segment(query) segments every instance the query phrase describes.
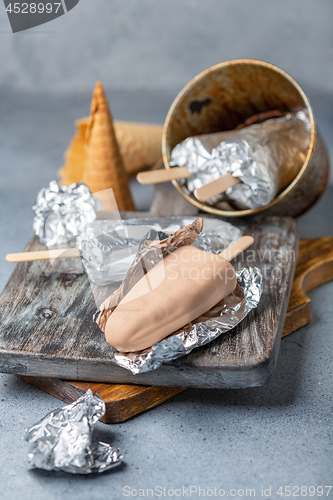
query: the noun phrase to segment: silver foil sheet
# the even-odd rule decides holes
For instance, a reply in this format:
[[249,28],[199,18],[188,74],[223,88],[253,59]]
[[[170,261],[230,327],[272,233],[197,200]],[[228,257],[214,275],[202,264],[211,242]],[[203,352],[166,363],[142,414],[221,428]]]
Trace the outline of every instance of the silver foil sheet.
[[93,222],[96,218],[96,211],[101,207],[101,202],[94,197],[87,186],[82,183],[65,186],[59,186],[56,181],[51,181],[48,188],[43,188],[38,194],[33,209],[35,215],[33,225],[34,232],[39,238],[42,243],[48,246],[62,245],[73,246],[73,241],[82,231],[87,224]]
[[[190,192],[230,172],[235,177],[239,178],[242,182],[227,190],[224,199],[231,200],[239,208],[255,209],[269,204],[279,192],[289,185],[296,176],[303,165],[310,140],[310,121],[304,110],[294,114],[289,113],[282,117],[269,119],[259,124],[254,124],[238,130],[205,135],[187,138],[173,149],[171,153],[170,166],[186,166],[192,177],[183,181]],[[213,205],[222,200],[223,196],[218,195],[206,202]]]
[[[119,221],[108,220],[102,221],[97,221],[87,225],[77,240],[77,245],[81,250],[81,254],[83,258],[83,264],[88,275],[92,282],[100,287],[115,282],[123,280],[138,251],[144,237],[150,231],[162,231],[166,233],[172,233],[193,222],[194,218],[180,217],[172,217],[170,218],[156,218],[134,219]],[[241,231],[230,224],[221,220],[204,217],[204,227],[203,231],[192,245],[204,250],[218,254],[241,236]]]
[[92,444],[92,436],[93,426],[105,414],[105,404],[101,398],[88,390],[86,394],[73,403],[49,413],[38,423],[26,431],[25,439],[29,444],[28,460],[31,465],[40,469],[62,471],[77,474],[101,473],[120,464],[122,460],[122,455],[108,444],[101,442]]
[[253,268],[244,268],[236,273],[239,287],[231,294],[224,299],[224,308],[218,317],[211,318],[206,321],[191,324],[191,328],[185,328],[181,331],[155,344],[150,348],[140,353],[130,353],[126,354],[115,352],[114,357],[117,364],[129,370],[134,374],[139,374],[156,369],[163,363],[169,362],[188,354],[195,348],[205,345],[238,325],[247,315],[252,309],[256,308],[260,300],[262,291],[262,276],[260,270],[255,267]]

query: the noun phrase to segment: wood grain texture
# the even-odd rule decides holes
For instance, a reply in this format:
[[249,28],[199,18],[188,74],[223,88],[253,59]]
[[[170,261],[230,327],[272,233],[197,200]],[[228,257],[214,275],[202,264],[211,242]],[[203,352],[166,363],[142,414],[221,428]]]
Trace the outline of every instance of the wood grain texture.
[[106,412],[104,416],[101,420],[105,423],[117,423],[122,422],[142,412],[153,408],[185,390],[185,388],[173,387],[141,386],[118,384],[112,384],[70,381],[65,381],[60,379],[40,377],[18,376],[23,380],[50,394],[68,404],[73,402],[83,395],[89,389],[102,398],[106,407]]
[[296,270],[283,332],[283,336],[287,335],[307,324],[311,321],[311,303],[310,299],[307,295],[312,289],[333,279],[333,235],[328,237],[309,239],[300,239],[299,253]]
[[[244,231],[255,238],[255,245],[243,255],[238,257],[235,263],[236,268],[256,265],[261,268],[264,276],[264,291],[259,307],[254,311],[235,329],[206,346],[196,350],[186,357],[161,366],[158,370],[135,376],[115,363],[112,348],[106,343],[102,333],[92,319],[96,306],[92,290],[86,275],[56,273],[48,261],[18,264],[0,300],[1,325],[0,340],[0,368],[2,372],[31,376],[42,376],[69,380],[163,386],[220,388],[227,387],[244,387],[260,385],[268,379],[275,367],[295,266],[295,259],[298,243],[296,222],[289,218],[271,218],[254,220]],[[43,249],[35,237],[29,246],[29,250]],[[109,294],[112,287],[103,292]]]

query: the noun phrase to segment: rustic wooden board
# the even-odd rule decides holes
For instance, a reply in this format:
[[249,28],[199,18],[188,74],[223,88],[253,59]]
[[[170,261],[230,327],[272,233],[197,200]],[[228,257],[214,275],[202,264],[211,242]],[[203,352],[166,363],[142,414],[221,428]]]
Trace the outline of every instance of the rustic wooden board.
[[[99,393],[106,405],[106,413],[103,419],[104,423],[114,423],[121,422],[143,411],[150,409],[186,389],[174,387],[162,387],[68,381],[53,378],[24,376],[18,376],[24,380],[49,393],[67,403],[72,402],[85,393],[88,388]],[[311,310],[310,299],[305,294],[320,284],[333,279],[333,237],[310,240],[301,240],[298,261],[287,313],[282,335],[286,335],[306,324],[311,320]],[[187,202],[170,184],[166,183],[157,186],[150,214],[152,216],[193,215],[197,214],[197,208]],[[140,216],[137,212],[122,214],[124,218]],[[109,215],[104,213],[103,218]]]
[[[180,388],[156,387],[98,383],[88,383],[67,381],[42,377],[21,377],[23,380],[49,393],[67,403],[71,403],[81,396],[90,388],[93,392],[97,392],[104,401],[106,406],[106,413],[102,420],[106,423],[116,423],[121,422],[137,414],[154,407],[171,398],[186,389]],[[300,240],[299,254],[285,322],[282,336],[286,336],[311,321],[311,303],[307,293],[314,288],[333,279],[333,237],[324,237],[324,238]]]
[[326,237],[300,240],[298,260],[287,313],[283,331],[283,337],[306,325],[311,321],[311,303],[310,299],[307,295],[312,289],[333,279],[333,236]]
[[106,411],[104,416],[101,420],[105,423],[117,423],[122,422],[142,412],[150,409],[164,402],[179,393],[185,390],[185,388],[173,387],[142,386],[132,385],[66,381],[58,379],[42,377],[30,377],[17,375],[19,378],[35,386],[61,400],[67,403],[72,403],[84,394],[90,389],[101,397],[105,403]]
[[[158,370],[135,376],[114,363],[112,349],[105,341],[102,333],[92,321],[95,305],[90,286],[86,275],[69,275],[54,272],[50,263],[42,262],[18,264],[0,300],[1,323],[0,342],[0,371],[20,375],[53,377],[70,380],[164,386],[221,388],[226,387],[244,387],[261,385],[269,378],[275,366],[295,267],[295,259],[290,258],[297,250],[297,224],[292,218],[270,218],[253,221],[245,231],[255,237],[256,261],[252,261],[252,252],[241,256],[234,267],[239,268],[245,265],[257,265],[262,268],[264,275],[264,292],[259,307],[248,316],[240,326],[206,346],[175,362],[163,365]],[[29,250],[39,250],[41,246],[35,237],[30,246]],[[270,258],[269,251],[275,252],[279,260]]]

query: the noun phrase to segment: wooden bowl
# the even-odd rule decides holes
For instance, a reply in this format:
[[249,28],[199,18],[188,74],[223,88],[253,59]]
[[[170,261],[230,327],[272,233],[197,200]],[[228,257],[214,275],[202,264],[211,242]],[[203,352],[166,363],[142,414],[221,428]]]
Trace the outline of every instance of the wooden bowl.
[[329,171],[329,157],[327,149],[317,129],[312,107],[305,93],[292,77],[277,67],[265,62],[248,59],[240,59],[221,63],[205,70],[188,83],[175,99],[167,115],[162,135],[162,151],[165,168],[169,169],[170,154],[173,148],[187,137],[233,129],[254,115],[274,110],[294,112],[306,108],[310,119],[311,127],[311,138],[306,158],[300,172],[290,185],[285,189],[268,205],[257,209],[237,210],[223,210],[199,201],[182,185],[176,180],[171,181],[176,189],[191,203],[206,212],[226,217],[241,217],[263,212],[268,215],[284,215],[297,216],[309,209],[321,195],[327,182]]

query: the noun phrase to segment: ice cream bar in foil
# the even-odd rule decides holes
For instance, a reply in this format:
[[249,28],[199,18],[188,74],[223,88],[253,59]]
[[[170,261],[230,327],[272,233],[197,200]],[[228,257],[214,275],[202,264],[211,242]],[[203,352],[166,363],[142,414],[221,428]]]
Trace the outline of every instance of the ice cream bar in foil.
[[[238,130],[210,134],[187,138],[173,149],[171,153],[170,166],[186,166],[192,177],[186,180],[188,190],[192,192],[206,184],[228,173],[242,181],[229,189],[224,193],[237,209],[256,209],[268,204],[296,178],[304,163],[310,141],[310,121],[305,111],[300,111],[295,114],[289,113],[281,117],[268,119],[262,123],[254,124]],[[207,202],[213,205],[221,200],[223,196],[216,196]]]
[[[117,363],[135,374],[146,372],[159,367],[162,363],[176,359],[213,340],[223,333],[235,327],[259,302],[262,290],[262,277],[258,268],[245,268],[237,272],[237,286],[233,292],[220,300],[217,292],[215,306],[169,336],[156,343],[143,351],[126,353],[116,352],[114,358]],[[122,284],[103,304],[95,316],[95,320],[102,331],[106,333],[108,321],[114,313],[122,300],[136,285],[142,277],[160,263],[172,253],[180,250],[185,245],[193,245],[198,241],[203,221],[200,219],[170,235],[162,232],[149,233],[140,246],[137,255]],[[212,240],[210,245],[206,243],[205,250],[213,253],[217,252]],[[164,318],[165,324],[169,324],[172,319],[172,313]],[[137,310],[138,322],[142,321],[142,314]],[[148,322],[153,323],[153,312]],[[239,235],[239,230],[234,228],[235,234]],[[154,314],[158,316],[158,311],[154,310]]]

